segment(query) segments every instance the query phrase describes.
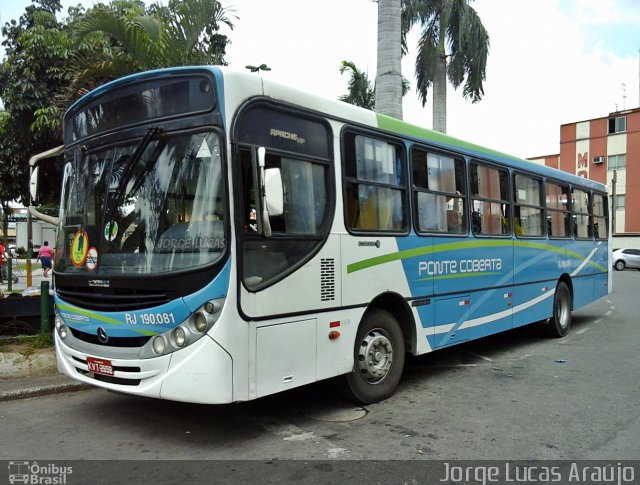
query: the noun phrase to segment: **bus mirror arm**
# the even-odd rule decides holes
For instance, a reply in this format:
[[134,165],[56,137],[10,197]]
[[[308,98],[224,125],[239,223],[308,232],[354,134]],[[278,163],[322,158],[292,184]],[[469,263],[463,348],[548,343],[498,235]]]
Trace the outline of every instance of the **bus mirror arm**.
[[269,218],[269,213],[267,207],[266,198],[265,175],[265,165],[266,151],[265,147],[258,147],[258,161],[260,177],[259,183],[261,196],[262,210],[262,223],[263,233],[265,237],[271,237],[272,233]]

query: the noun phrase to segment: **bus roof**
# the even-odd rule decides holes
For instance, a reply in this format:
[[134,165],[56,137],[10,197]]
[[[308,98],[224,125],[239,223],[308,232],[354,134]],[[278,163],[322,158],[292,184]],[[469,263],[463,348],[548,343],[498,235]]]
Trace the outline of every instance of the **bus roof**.
[[[319,96],[261,77],[262,93],[253,93],[253,95],[261,94],[323,113],[342,121],[368,125],[395,134],[400,135],[414,141],[456,152],[468,156],[501,163],[512,167],[596,190],[606,191],[606,185],[592,180],[491,149],[444,134],[399,120],[339,101]],[[110,90],[129,83],[160,75],[176,75],[197,71],[209,71],[219,78],[231,78],[235,81],[248,83],[252,87],[256,86],[256,75],[227,66],[183,66],[180,67],[160,69],[132,74],[102,85],[79,99],[68,109],[67,113],[71,112],[80,105]]]

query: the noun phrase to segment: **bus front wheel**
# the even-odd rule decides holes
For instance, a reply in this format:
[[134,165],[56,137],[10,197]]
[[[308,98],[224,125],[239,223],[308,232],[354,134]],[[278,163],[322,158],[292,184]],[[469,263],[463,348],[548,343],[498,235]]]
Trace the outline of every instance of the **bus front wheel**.
[[572,298],[571,291],[565,282],[559,282],[556,288],[553,307],[553,314],[546,326],[547,334],[552,337],[564,337],[567,333],[571,324],[572,314]]
[[359,327],[354,348],[354,371],[344,376],[342,391],[346,398],[365,404],[370,404],[386,399],[394,392],[399,382],[404,365],[405,351],[403,334],[396,320],[391,314],[384,310],[374,309],[366,313]]

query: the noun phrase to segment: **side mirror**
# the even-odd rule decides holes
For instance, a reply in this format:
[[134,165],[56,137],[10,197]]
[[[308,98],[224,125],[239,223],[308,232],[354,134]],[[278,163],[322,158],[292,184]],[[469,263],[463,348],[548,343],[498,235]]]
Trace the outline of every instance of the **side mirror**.
[[284,199],[283,194],[283,186],[280,168],[270,168],[265,170],[265,194],[266,206],[269,216],[279,216],[283,214]]
[[31,173],[29,187],[32,204],[36,204],[38,201],[38,179],[39,167],[35,166]]

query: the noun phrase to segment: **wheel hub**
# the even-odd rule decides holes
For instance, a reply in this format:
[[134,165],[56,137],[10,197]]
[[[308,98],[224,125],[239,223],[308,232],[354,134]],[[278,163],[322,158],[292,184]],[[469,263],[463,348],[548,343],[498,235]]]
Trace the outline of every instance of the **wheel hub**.
[[362,340],[358,355],[359,369],[361,376],[370,383],[377,383],[383,380],[388,374],[391,368],[393,361],[393,349],[391,341],[388,335],[379,328],[368,333]]

